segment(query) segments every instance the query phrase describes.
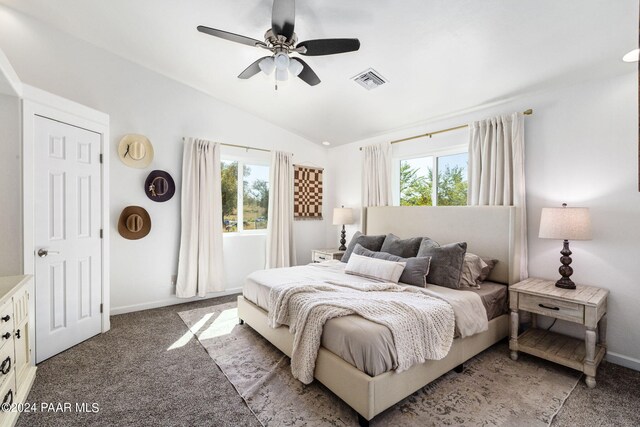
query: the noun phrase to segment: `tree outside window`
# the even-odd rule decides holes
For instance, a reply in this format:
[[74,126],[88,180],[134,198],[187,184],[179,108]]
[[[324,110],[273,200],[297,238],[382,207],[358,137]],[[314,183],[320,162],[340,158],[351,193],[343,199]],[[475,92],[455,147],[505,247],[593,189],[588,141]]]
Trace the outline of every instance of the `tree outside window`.
[[246,164],[240,161],[223,160],[221,174],[223,223],[224,232],[240,232],[252,230],[261,230],[267,228],[269,192],[269,167],[264,165]]
[[[439,156],[431,156],[404,160],[400,160],[400,206],[429,206],[433,205],[444,206],[466,206],[468,185],[467,180],[467,152],[453,155]],[[437,176],[435,189],[433,183],[434,171]]]

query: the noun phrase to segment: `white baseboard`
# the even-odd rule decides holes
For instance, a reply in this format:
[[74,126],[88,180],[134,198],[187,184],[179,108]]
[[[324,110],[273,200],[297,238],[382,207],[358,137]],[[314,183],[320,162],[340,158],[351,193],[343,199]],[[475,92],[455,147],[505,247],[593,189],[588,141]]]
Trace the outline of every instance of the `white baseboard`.
[[640,360],[630,357],[608,351],[606,355],[606,360],[609,362],[638,371],[640,371]]
[[173,297],[168,299],[151,302],[118,307],[112,307],[110,311],[110,315],[115,315],[151,309],[186,303],[219,297],[234,294],[241,293],[243,287],[236,287],[238,288],[227,289],[224,291],[208,294],[204,297],[181,298]]

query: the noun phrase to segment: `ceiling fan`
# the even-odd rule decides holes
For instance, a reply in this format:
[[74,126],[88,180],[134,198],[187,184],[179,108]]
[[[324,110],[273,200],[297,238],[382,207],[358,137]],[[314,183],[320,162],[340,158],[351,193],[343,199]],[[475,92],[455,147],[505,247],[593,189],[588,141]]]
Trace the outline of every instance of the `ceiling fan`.
[[360,46],[359,40],[354,38],[324,39],[308,40],[297,43],[297,37],[294,31],[295,17],[295,0],[274,0],[272,12],[272,19],[271,28],[266,31],[264,42],[248,37],[204,26],[198,26],[197,31],[234,42],[265,49],[270,51],[274,54],[257,59],[239,75],[239,79],[247,79],[262,71],[269,76],[275,69],[276,87],[278,81],[288,80],[289,73],[300,78],[308,84],[314,86],[320,83],[320,79],[305,61],[297,57],[290,57],[292,53],[308,56],[320,56],[357,51]]

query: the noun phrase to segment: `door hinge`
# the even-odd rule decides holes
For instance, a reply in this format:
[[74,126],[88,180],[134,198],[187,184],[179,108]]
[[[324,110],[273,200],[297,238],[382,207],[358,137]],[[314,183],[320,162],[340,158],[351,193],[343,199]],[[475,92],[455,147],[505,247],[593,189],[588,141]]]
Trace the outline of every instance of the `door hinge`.
[[102,240],[103,237],[103,229],[100,229],[99,236]]
[[103,303],[101,303],[100,306],[100,313],[103,313]]

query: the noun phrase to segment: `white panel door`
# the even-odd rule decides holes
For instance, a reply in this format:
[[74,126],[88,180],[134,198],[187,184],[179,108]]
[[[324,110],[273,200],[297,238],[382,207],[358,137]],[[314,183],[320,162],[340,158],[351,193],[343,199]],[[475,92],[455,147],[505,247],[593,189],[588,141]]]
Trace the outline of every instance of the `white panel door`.
[[35,121],[35,173],[34,182],[35,204],[35,286],[36,364],[68,348],[101,332],[101,293],[102,247],[100,235],[101,221],[101,168],[99,159],[101,143],[100,134],[38,116]]

